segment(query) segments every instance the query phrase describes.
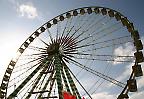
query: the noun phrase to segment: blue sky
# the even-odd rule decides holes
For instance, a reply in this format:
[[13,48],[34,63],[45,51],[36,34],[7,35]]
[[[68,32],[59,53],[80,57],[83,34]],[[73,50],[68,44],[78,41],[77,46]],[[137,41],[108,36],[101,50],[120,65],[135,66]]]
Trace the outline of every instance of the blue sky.
[[[130,21],[134,23],[135,28],[139,30],[140,35],[144,40],[144,19],[143,21],[144,15],[143,11],[144,7],[144,1],[142,0],[92,0],[0,0],[0,43],[1,47],[0,52],[0,75],[3,75],[4,71],[5,71],[6,67],[11,59],[15,54],[15,53],[19,47],[27,38],[32,32],[44,23],[56,16],[62,13],[72,9],[89,6],[100,6],[110,8],[116,10],[120,12],[127,17]],[[138,95],[136,95],[131,96],[134,97],[131,99],[142,99],[142,93],[144,93],[144,90],[139,93],[134,93]],[[108,95],[109,97],[113,97],[113,96],[107,93],[99,93],[98,96],[103,98],[98,98],[101,99],[105,99],[105,98],[101,96]],[[0,81],[1,83],[2,76],[0,76]],[[141,82],[144,82],[144,79],[141,79]],[[143,67],[144,69],[144,64]]]

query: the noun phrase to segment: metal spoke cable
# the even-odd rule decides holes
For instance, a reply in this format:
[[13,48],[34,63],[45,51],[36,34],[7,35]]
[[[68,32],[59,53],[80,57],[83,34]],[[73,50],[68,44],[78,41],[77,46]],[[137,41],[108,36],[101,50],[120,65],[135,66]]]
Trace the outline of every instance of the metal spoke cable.
[[[24,80],[24,79],[26,79],[28,76],[26,76],[19,79],[18,81],[14,82],[14,84],[8,86],[9,89],[11,87],[15,85],[15,83],[18,83]],[[10,82],[15,81],[16,80],[16,78],[13,78]],[[17,76],[17,78],[23,75],[22,75]],[[28,71],[25,72],[24,73],[27,73]],[[24,75],[24,74],[23,74]]]
[[18,59],[22,61],[25,60],[41,60],[43,58],[40,56],[41,57],[37,56],[38,57],[34,56],[29,57],[31,56],[27,57],[23,57],[20,59]]
[[92,99],[91,95],[90,95],[80,82],[72,72],[68,67],[67,68],[76,80],[83,89],[91,99]]
[[[72,38],[72,34],[73,36],[79,29],[81,29],[84,23],[81,25],[80,24],[82,22],[78,22],[80,21],[80,17],[76,18],[76,19],[73,24],[74,25],[70,26],[70,30],[69,31],[66,35],[66,37],[70,35],[70,33],[72,33],[72,29],[74,32],[75,33],[71,34],[70,38],[71,36]],[[78,24],[80,25],[78,27],[77,24]],[[76,28],[75,31],[73,29]]]
[[9,81],[10,82],[14,80],[18,77],[19,77],[23,75],[29,71],[33,68],[40,64],[41,63],[38,63],[34,65],[25,71],[21,73],[17,76]]
[[23,57],[42,57],[44,54],[46,57],[47,53],[45,52],[41,53],[39,53],[27,54],[23,55]]
[[[99,22],[103,20],[106,18],[105,16],[103,17],[99,20],[95,22],[95,20],[94,20],[88,24],[89,25],[85,27],[87,28],[82,29],[86,32],[82,33],[78,36],[75,38],[80,38],[78,37],[83,36],[81,34],[85,34],[84,33],[89,35],[89,37],[94,37],[90,35],[94,35],[92,34],[96,31],[95,30],[97,30],[105,26],[106,25],[100,25],[103,23]],[[110,22],[110,20],[108,20],[104,23],[106,24]],[[92,23],[94,24],[91,24]],[[93,29],[94,28],[94,31]],[[92,32],[92,30],[93,30],[93,31]]]
[[[68,27],[74,27],[72,28],[76,30],[82,26],[81,24],[84,24],[82,23],[83,19],[82,20],[80,16],[78,16],[73,23],[73,25]],[[85,14],[83,18],[86,18],[86,16]],[[67,33],[66,35],[68,36]],[[73,20],[74,20],[74,19],[73,18]],[[81,21],[81,22],[80,23],[80,21]]]
[[15,89],[16,90],[12,92],[14,93],[11,93],[8,97],[8,98],[15,97],[16,94],[28,83],[30,79],[32,79],[33,76],[41,69],[44,64],[41,64],[32,72],[31,73],[19,86]]
[[114,46],[115,45],[119,45],[124,44],[129,42],[133,42],[132,41],[128,41],[126,42],[121,42],[113,45],[113,44],[108,45],[99,47],[97,48],[85,50],[81,51],[82,52],[87,52],[91,51],[98,50],[105,48]]
[[60,31],[60,25],[61,21],[57,23],[56,34],[56,42],[57,42]]
[[[124,57],[118,57],[114,56],[115,59],[111,59],[114,57],[108,56],[101,56],[103,57],[99,56],[97,57],[99,58],[93,58],[83,57],[79,57],[73,56],[73,58],[77,59],[81,59],[85,60],[83,59],[90,60],[94,60],[105,61],[109,61],[122,62],[133,62],[134,57],[126,57],[128,56]],[[126,58],[126,60],[123,60],[123,58]]]
[[[103,79],[108,81],[120,87],[124,88],[125,84],[110,77],[101,73],[86,66],[72,59],[67,57],[72,63],[87,71],[99,77],[103,78]],[[64,57],[66,57],[65,55]]]
[[[97,45],[106,43],[110,43],[111,45],[112,42],[118,42],[125,41],[129,41],[129,36],[122,36],[124,37],[119,37],[114,39],[104,40],[106,41],[95,42],[96,40],[95,39],[88,43],[88,44],[77,46],[76,49],[78,48],[87,47],[93,45]],[[131,41],[132,41],[132,40],[131,39]],[[93,43],[94,42],[96,43]],[[114,44],[115,44],[116,43],[114,43]]]
[[[69,37],[72,37],[78,32],[83,29],[84,25],[85,25],[87,26],[85,27],[90,27],[92,22],[95,20],[91,20],[93,21],[91,22],[87,25],[86,25],[87,21],[82,22],[84,23],[76,21],[76,23],[82,23],[82,24],[78,26],[77,25],[73,25],[78,29],[75,29],[74,33]],[[89,19],[89,16],[86,20],[90,19],[91,17],[91,15]],[[79,38],[77,37],[73,39]],[[81,35],[83,34],[82,32]],[[87,28],[87,30],[88,30],[88,29]]]
[[[33,83],[35,80],[28,85],[20,91],[17,95],[20,95],[20,93],[24,92],[25,89],[28,88],[27,91],[26,90],[22,97],[20,98],[23,99],[26,95],[30,89],[31,87],[30,86],[32,86]],[[29,88],[28,88],[29,87]]]
[[[100,21],[106,18],[104,17],[103,17],[99,20],[95,22],[97,23],[91,24],[92,23],[88,24],[87,28],[83,29],[83,31],[76,37],[73,39],[77,39],[88,32],[90,30],[91,30],[92,27],[96,27],[99,22]],[[83,39],[87,39],[91,37],[92,36],[89,36],[87,37]],[[76,43],[83,41],[84,40],[79,40],[81,41],[77,41]],[[91,33],[93,33],[92,31]]]
[[31,49],[39,51],[43,50],[47,50],[45,48],[41,47],[33,46],[29,46],[28,49]]
[[69,20],[67,20],[64,28],[62,32],[61,37],[63,37],[65,33],[65,31],[67,27]]
[[[110,69],[112,66],[107,66],[111,64],[109,63],[108,63],[103,73],[103,74],[108,75],[108,74],[110,71]],[[105,80],[103,79],[103,80],[95,89],[91,94],[94,94],[96,91],[96,89],[97,91],[99,87],[103,84]],[[97,81],[97,83],[96,81],[89,90],[90,91],[94,88],[93,85],[94,86],[99,82],[101,82],[99,81],[103,78],[99,78]],[[107,68],[109,67],[109,69]],[[107,72],[106,73],[106,71],[107,71]]]
[[[17,65],[14,69],[14,70],[18,68],[22,68],[21,67],[29,64],[33,62],[37,61],[38,63],[42,61],[43,60],[35,59],[33,60],[32,60],[28,62],[24,63],[20,65]],[[40,59],[41,59],[41,58],[40,57]]]
[[51,33],[49,29],[46,29],[49,35],[51,42],[53,43],[52,33]]
[[[70,26],[72,24],[73,17],[71,17],[70,19],[68,19],[68,21],[67,21],[68,23],[65,25],[65,29],[63,30],[63,34],[65,34],[67,36],[68,34],[67,33],[69,33],[70,30],[71,30],[72,27]],[[66,34],[65,33],[66,33]]]
[[[37,81],[35,80],[39,78],[37,76],[35,79],[30,82],[30,83],[26,85],[26,87],[21,90],[17,95],[18,95],[23,92],[24,92],[25,89],[27,88],[29,89],[26,90],[22,98],[25,96],[26,96],[26,95],[29,91],[34,83],[35,82]],[[28,88],[28,87],[29,87],[30,88]]]
[[[126,39],[122,39],[122,40],[117,41],[119,42],[115,42],[115,44],[111,44],[111,42],[110,45],[107,45],[105,44],[105,47],[104,44],[101,44],[101,46],[97,48],[89,50],[88,48],[88,50],[84,50],[81,52],[79,52],[79,53],[91,51],[101,49],[108,47],[110,47],[116,45],[124,44],[130,42],[134,42],[132,40]],[[89,45],[87,44],[80,46],[75,47],[72,49],[77,49],[84,48],[88,47],[92,45],[96,45],[101,43],[108,43],[109,44],[108,41],[109,43],[109,40],[106,42],[107,41],[101,42],[90,44]],[[74,53],[66,53],[69,54],[76,54]]]
[[[109,30],[111,28],[117,27],[115,26],[120,24],[118,23],[114,23],[116,24],[113,24],[108,27],[104,28],[101,30],[97,32],[98,31],[93,31],[91,35],[83,38],[84,39],[81,39],[75,43],[79,43],[89,39],[94,36],[96,36],[97,37],[94,41],[95,41],[103,37],[108,35],[109,34],[114,33],[112,32],[117,31],[121,29],[122,27],[117,28],[114,30],[107,33],[108,32],[105,33],[104,31]],[[105,34],[103,36],[99,37],[98,36],[97,38],[98,34],[102,33],[103,31]],[[91,42],[88,42],[88,44],[93,42],[93,41],[89,41]],[[87,32],[87,31],[86,30],[86,32]]]
[[[24,92],[24,91],[27,87],[28,89],[26,92],[25,90],[25,93],[22,98],[29,92],[27,91],[29,90],[30,90],[30,89],[32,85],[36,80],[38,77],[35,78],[35,79],[30,82],[29,81],[29,85],[28,83],[25,88],[24,88],[20,91],[19,92],[17,95],[18,95],[23,92]],[[28,87],[29,87],[30,88],[28,88]]]
[[[18,83],[28,77],[29,76],[26,76],[22,78],[17,81],[16,81],[10,85],[8,85],[8,89],[9,88],[13,87],[16,83]],[[14,80],[15,80],[15,79],[14,78]]]
[[[47,46],[49,46],[49,44],[48,44],[43,40],[40,38],[39,38],[41,42]],[[44,49],[45,52],[46,49]],[[42,52],[43,52],[43,51],[39,51]]]
[[[26,98],[30,98],[32,94],[32,93],[34,90],[38,85],[38,82],[39,84],[41,77],[42,79],[43,74],[41,72],[40,74],[39,72],[38,77],[35,81],[35,82],[32,87],[32,88]],[[43,70],[40,71],[45,72],[45,71],[46,70],[44,66]]]

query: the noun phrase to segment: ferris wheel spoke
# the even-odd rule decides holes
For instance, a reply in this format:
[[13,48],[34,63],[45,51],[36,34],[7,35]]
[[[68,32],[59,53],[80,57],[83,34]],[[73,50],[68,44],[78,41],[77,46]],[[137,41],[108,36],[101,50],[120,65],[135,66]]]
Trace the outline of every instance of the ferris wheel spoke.
[[[31,68],[35,67],[36,66],[41,63],[44,58],[38,58],[34,59],[19,65],[15,67],[15,68],[13,72],[14,74],[16,70],[17,72],[19,67],[21,69],[24,65],[26,67],[25,65],[30,65],[28,67]],[[33,64],[32,65],[32,63],[33,63]]]
[[[81,27],[80,23],[82,23],[82,22],[79,22],[81,20],[80,17],[77,17],[74,22],[72,26],[70,26],[70,24],[72,24],[72,20],[73,20],[73,18],[70,20],[70,23],[68,27],[66,23],[66,26],[65,26],[66,28],[64,28],[64,32],[65,32],[65,29],[68,29],[70,31],[66,32],[66,34],[65,33],[66,37],[69,35],[73,29],[78,30],[77,28]],[[63,37],[62,35],[61,37]],[[79,24],[79,25],[78,24]],[[68,29],[69,28],[69,29]],[[63,34],[64,35],[64,34]]]
[[29,46],[28,49],[31,49],[41,51],[42,49],[42,51],[47,49],[35,46]]
[[27,54],[23,55],[23,57],[19,59],[21,59],[22,60],[24,56],[25,59],[25,57],[28,58],[38,58],[39,59],[45,57],[43,56],[47,56],[46,51],[45,53],[43,52],[44,53],[39,53]]
[[84,53],[85,52],[95,51],[98,50],[106,48],[111,47],[118,45],[126,44],[127,43],[132,41],[128,41],[126,42],[122,42],[115,44],[107,45],[98,47],[98,48],[91,49],[80,51]]
[[[64,48],[63,46],[63,51],[67,51],[70,52],[73,51],[71,52],[76,51],[75,46],[76,48],[76,43],[75,43],[71,40],[67,40],[67,44],[65,44]],[[69,41],[71,42],[68,42]],[[71,44],[70,45],[70,43],[71,43]]]
[[104,79],[105,80],[110,82],[120,87],[124,88],[125,84],[110,77],[101,73],[90,68],[72,59],[65,56],[67,58],[74,64],[77,66],[78,66],[83,69],[86,70],[86,71],[91,73],[99,77]]
[[[93,92],[91,92],[91,94],[94,94],[98,89],[105,82],[105,80],[101,78],[98,78],[92,85],[90,88],[88,88],[88,92],[92,91],[94,88],[95,90]],[[108,75],[109,72],[110,72],[110,70],[112,68],[112,66],[108,66],[111,65],[110,62],[106,65],[106,68],[103,70],[102,74],[104,74],[104,75]],[[83,94],[82,96],[85,96],[86,94]],[[98,83],[101,83],[98,85]],[[108,67],[110,67],[109,69]],[[86,66],[86,65],[85,65]],[[102,80],[102,81],[101,80]],[[101,82],[100,81],[101,81]],[[98,85],[98,86],[97,85]]]
[[[86,25],[87,21],[84,21],[81,25],[77,27],[77,29],[75,29],[74,33],[71,34],[70,38],[71,38],[78,32],[83,29],[84,25]],[[80,36],[81,35],[85,33],[83,31],[81,34],[74,38],[74,40]],[[85,27],[90,27],[91,25],[91,23],[90,23]],[[90,29],[85,29],[88,31]],[[72,26],[74,27],[75,26],[76,27],[76,25]],[[75,22],[78,23],[80,22]],[[88,19],[87,18],[87,20],[88,20]]]
[[28,72],[26,71],[33,68],[30,68],[30,66],[26,66],[28,67],[23,67],[19,69],[13,71],[13,73],[16,73],[22,71],[22,70]]
[[94,60],[103,61],[107,61],[120,62],[133,62],[134,56],[117,56],[103,55],[92,55],[91,59],[90,57],[87,57],[83,56],[79,57],[73,56],[73,58],[77,59],[90,60]]
[[[64,35],[69,35],[68,34],[71,29],[72,31],[72,27],[70,27],[71,23],[72,23],[73,17],[68,20],[67,21],[64,28],[62,32],[62,36],[60,37],[64,37]],[[67,34],[65,34],[65,33],[66,33]]]
[[[16,94],[19,95],[22,93],[23,95],[21,98],[21,99],[26,96],[26,95],[29,91],[31,88],[31,87],[33,84],[35,80],[31,81],[33,82],[28,82],[30,83],[24,86],[26,87],[24,87]],[[14,97],[18,97],[16,96],[11,96]],[[27,77],[28,77],[28,76],[27,75]]]
[[[99,41],[98,40],[105,37],[106,36],[107,36],[115,31],[117,31],[117,29],[112,31],[111,31],[102,35],[103,36],[98,37],[93,40],[89,42],[88,41],[86,45],[79,46],[82,47],[83,47],[87,46],[85,47],[90,46],[96,44],[104,43],[108,44],[107,43],[110,42],[111,44],[111,40],[101,41],[103,42],[98,42],[95,41]],[[115,41],[117,39],[112,39],[112,41]],[[129,39],[124,39],[127,40],[127,43]],[[92,37],[91,35],[89,38]],[[97,42],[96,43],[94,43],[92,42]],[[122,39],[121,37],[120,39]],[[83,40],[85,40],[84,38]],[[118,30],[119,30],[119,29],[118,28]],[[86,37],[86,39],[87,39],[87,38]],[[80,40],[80,42],[81,42],[81,41]],[[109,42],[107,42],[107,41],[108,41]],[[121,40],[121,42],[122,42],[122,41]]]
[[50,38],[51,42],[53,43],[52,33],[51,33],[49,29],[46,29]]
[[[98,89],[105,82],[105,80],[101,78],[98,78],[92,85],[88,90],[89,93],[91,91],[91,94],[94,94]],[[101,74],[108,75],[109,72],[111,68],[108,69],[108,67],[110,67],[110,66],[107,66],[111,64],[109,62],[106,67],[102,74]],[[83,94],[82,96],[85,96],[86,94]],[[99,85],[98,83],[100,83]],[[94,90],[93,89],[94,89]],[[93,90],[93,91],[92,91]]]
[[[86,43],[88,44],[82,45],[75,47],[76,49],[79,48],[88,47],[94,45],[101,45],[99,44],[103,45],[108,43],[111,44],[113,43],[116,44],[119,42],[132,42],[132,40],[128,38],[130,37],[128,36],[122,36],[124,37],[120,37],[113,39],[106,40],[104,41],[96,42],[96,40],[95,39],[90,42]],[[94,42],[96,43],[93,43]]]
[[60,25],[61,27],[60,23],[62,22],[58,22],[57,24],[56,33],[56,43],[59,37],[59,33],[61,32],[60,29]]
[[30,56],[32,57],[28,56],[30,57],[24,57],[20,58],[21,61],[26,60],[30,60],[28,61],[32,60],[36,60],[36,61],[40,60],[44,58],[44,55],[42,55],[37,57],[35,56]]
[[[91,28],[96,27],[99,21],[103,20],[104,19],[106,18],[104,17],[99,20],[95,22],[97,23],[92,24],[90,23],[85,27],[87,28],[84,28],[82,32],[77,36],[73,39],[77,39],[83,35],[87,33],[88,33],[89,30],[91,30]],[[85,23],[83,25],[87,24],[86,23],[86,20]],[[87,39],[91,36],[87,36],[89,37],[85,39]],[[82,25],[81,27],[83,27]],[[77,32],[78,32],[78,31],[77,30]],[[78,42],[79,42],[79,41],[78,40]],[[77,42],[76,41],[76,43],[77,43]]]
[[35,58],[36,59],[37,57],[37,60],[42,59],[46,57],[47,57],[47,56],[46,52],[41,52],[43,53],[39,53],[27,54],[23,55],[22,58],[19,59],[22,60],[27,58],[31,59],[29,58]]
[[72,30],[74,27],[73,25],[68,32],[67,30],[67,33],[65,37],[67,38],[70,34]]
[[100,86],[106,81],[104,79],[95,89],[92,93],[93,94],[97,91]]
[[15,67],[15,69],[20,68],[23,66],[24,66],[37,61],[39,63],[41,60],[41,58],[36,58],[38,59],[34,59],[27,62],[19,65]]
[[[27,98],[25,99],[31,98],[28,96],[31,96],[31,94],[43,93],[45,91],[41,92],[43,91],[35,92],[31,90],[35,89],[39,89],[37,88],[38,84],[39,81],[40,83],[40,79],[42,76],[39,74],[40,75],[36,77],[38,78],[36,78],[30,83],[31,85],[27,91],[26,92],[24,96],[22,96]],[[20,91],[23,92],[24,92],[24,90]],[[35,99],[36,99],[36,95],[37,96],[36,94]],[[42,80],[41,82],[43,83]],[[27,97],[26,95],[27,93]],[[46,75],[45,76],[46,78]],[[43,79],[44,79],[45,78],[43,78]],[[41,77],[40,77],[40,76],[41,76]],[[36,86],[36,85],[37,85],[37,86]]]
[[[23,95],[21,96],[21,99],[23,99],[29,91],[33,83],[34,83],[35,80],[34,80],[27,85],[25,86],[25,88],[22,89],[17,95],[21,95],[21,93],[23,93]],[[26,89],[27,89],[27,90]],[[26,90],[26,91],[25,90]],[[23,92],[24,92],[24,93]],[[17,97],[17,96],[16,96]]]
[[[88,24],[88,26],[85,26],[87,27],[83,29],[82,33],[81,33],[76,37],[74,38],[77,39],[81,36],[89,32],[91,33],[89,35],[88,38],[84,38],[84,39],[88,39],[89,37],[93,37],[90,35],[93,34],[95,31],[96,30],[102,27],[101,24],[99,27],[98,25],[102,23],[100,22],[106,18],[105,16],[103,17],[95,22],[96,21],[91,22],[94,24],[89,23],[91,24]],[[91,32],[90,29],[91,31],[93,27],[94,29],[95,30]],[[108,19],[107,24],[109,21]],[[79,42],[79,41],[78,40],[78,42]]]
[[[28,78],[26,77],[28,76],[24,77],[20,79],[17,81],[16,81],[7,87],[10,88],[12,87],[15,86],[15,84],[16,84],[22,81],[22,80]],[[11,80],[11,82],[12,82],[12,81]]]
[[[106,81],[103,79],[102,78],[98,78],[98,80],[89,88],[88,93],[89,91],[92,91],[91,94],[94,94],[102,84]],[[105,68],[105,70],[103,72],[104,75],[108,75],[109,72],[110,71],[106,72],[107,69],[108,69],[109,66],[107,65],[107,68]],[[95,86],[100,82],[100,84],[96,87]],[[92,89],[96,89],[93,92]],[[110,67],[109,70],[110,70]],[[102,81],[101,80],[102,80]],[[101,81],[101,82],[100,81]]]
[[[82,25],[78,26],[77,27],[76,22],[78,25],[78,22],[79,24],[78,19],[70,29],[68,33],[67,32],[66,37],[68,37],[70,34],[70,36],[70,38],[74,36],[79,30],[80,32],[80,28],[81,30],[82,28],[85,24],[87,22],[82,23]],[[75,28],[74,33],[71,32],[74,28]],[[72,33],[71,36],[70,33],[71,33]],[[81,23],[81,22],[80,21],[80,23]]]
[[[89,92],[93,89],[97,90],[98,87],[95,88],[96,85],[99,81],[100,83],[101,78],[100,78],[89,88],[88,92]],[[94,92],[90,93],[93,94],[93,93]],[[85,95],[84,93],[83,96]],[[104,81],[105,81],[105,80],[104,79]]]
[[[78,59],[94,60],[106,61],[110,61],[123,62],[133,62],[134,56],[125,56],[111,55],[101,55],[89,54],[85,53],[87,54],[78,52],[76,53],[67,53],[66,52],[67,56],[72,57]],[[80,57],[73,56],[73,54],[78,56]]]
[[[84,38],[76,42],[76,43],[80,43],[93,37],[96,37],[94,40],[89,42],[88,43],[88,44],[93,42],[94,41],[96,41],[102,38],[104,38],[104,37],[109,35],[110,34],[115,33],[113,32],[117,31],[121,29],[121,27],[117,27],[115,26],[118,25],[119,25],[119,23],[115,23],[117,24],[114,24],[97,32],[98,31],[93,31],[95,32],[91,34],[91,35]],[[97,35],[103,32],[104,33],[106,34],[103,34],[103,35],[99,37],[96,36],[99,36]],[[117,28],[114,29],[110,31],[106,32],[108,30],[110,30],[110,28],[114,28],[115,27]]]
[[10,82],[23,75],[25,75],[25,73],[26,73],[32,69],[33,68],[40,64],[41,63],[38,63],[29,68],[25,71],[21,73],[17,76],[9,81]]
[[96,40],[98,40],[110,35],[111,34],[121,29],[123,27],[118,27],[116,28],[111,31],[106,32],[106,33],[101,36],[96,38]]
[[64,28],[62,32],[61,37],[63,37],[65,33],[68,23],[69,20],[67,20]]
[[35,74],[43,67],[43,64],[40,64],[27,78],[13,91],[9,96],[8,98],[15,97],[20,90],[24,87]]
[[[72,30],[75,29],[74,32],[75,33],[72,33],[70,37],[74,36],[87,22],[85,21],[89,19],[86,17],[87,18],[83,23],[82,21],[85,19],[80,19],[80,17],[78,17],[75,21],[73,26],[69,26],[70,28],[66,35],[66,37],[69,36]],[[80,20],[81,22],[79,22]],[[90,23],[89,25],[91,25]],[[79,24],[79,25],[78,26],[78,24]]]
[[[17,94],[17,95],[21,95],[19,94],[23,93],[23,96],[21,96],[21,99],[23,99],[24,96],[25,98],[25,96],[28,92],[30,89],[32,85],[35,81],[35,79],[37,79],[36,77],[34,80],[30,81],[29,80],[29,84],[25,85],[25,87],[20,90]],[[13,97],[17,97],[17,98],[19,97],[15,96]],[[27,75],[26,79],[28,77]],[[15,83],[17,83],[16,81]]]
[[[42,43],[43,43],[47,46],[49,46],[47,43],[40,38],[39,38]],[[45,48],[44,50],[46,50]]]

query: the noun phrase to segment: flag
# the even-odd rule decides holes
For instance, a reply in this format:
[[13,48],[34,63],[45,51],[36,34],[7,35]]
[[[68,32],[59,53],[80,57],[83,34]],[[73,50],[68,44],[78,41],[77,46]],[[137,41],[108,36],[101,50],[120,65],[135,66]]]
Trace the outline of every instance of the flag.
[[64,99],[76,99],[76,96],[72,95],[69,93],[64,91],[63,94]]

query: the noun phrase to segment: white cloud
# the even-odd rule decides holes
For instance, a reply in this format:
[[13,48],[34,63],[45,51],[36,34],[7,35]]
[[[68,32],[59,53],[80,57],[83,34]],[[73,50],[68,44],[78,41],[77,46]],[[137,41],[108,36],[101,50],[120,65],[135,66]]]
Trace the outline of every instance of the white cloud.
[[121,46],[116,49],[115,48],[114,54],[117,55],[125,55],[129,56],[127,55],[132,55],[133,50],[133,46],[129,43],[127,43],[123,46],[125,47]]
[[38,15],[37,9],[31,4],[32,5],[28,4],[23,4],[18,6],[18,11],[20,14],[20,16],[24,17],[24,16],[30,19],[33,19],[37,17]]
[[[117,56],[133,56],[134,54],[134,48],[132,44],[130,43],[129,43],[124,44],[126,45],[120,46],[114,50],[114,55]],[[129,76],[131,72],[131,68],[133,64],[134,63],[131,63],[126,65],[124,70],[122,74],[120,74],[122,75],[118,77],[117,80],[121,81],[128,77],[128,74]],[[121,61],[130,60],[126,57],[121,57],[123,58],[115,58],[115,61]],[[118,64],[121,62],[114,62],[114,64]]]
[[116,99],[116,96],[106,93],[108,92],[103,92],[101,93],[97,93],[93,95],[92,96],[93,99]]
[[144,95],[144,91],[140,91],[142,92],[138,92],[130,96],[130,99],[143,99]]
[[31,19],[33,19],[37,17],[38,16],[38,12],[36,8],[37,7],[34,7],[32,2],[28,2],[24,4],[24,2],[19,0],[9,0],[9,2],[13,4],[14,7],[17,11],[20,16],[25,17]]
[[[114,51],[114,55],[117,56],[133,56],[134,54],[134,50],[135,52],[134,47],[131,43],[127,43],[123,46],[121,46],[115,49]],[[119,57],[114,59],[116,60],[114,61],[123,61],[127,60],[128,61],[132,61],[130,59],[132,58],[122,57],[121,58]],[[119,62],[114,62],[114,64],[117,64],[121,62]]]
[[[137,79],[138,87],[140,88],[144,87],[144,76],[140,77],[139,77],[138,81]],[[144,66],[143,68],[144,64],[144,63],[141,64],[143,73],[144,75]]]

